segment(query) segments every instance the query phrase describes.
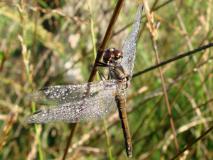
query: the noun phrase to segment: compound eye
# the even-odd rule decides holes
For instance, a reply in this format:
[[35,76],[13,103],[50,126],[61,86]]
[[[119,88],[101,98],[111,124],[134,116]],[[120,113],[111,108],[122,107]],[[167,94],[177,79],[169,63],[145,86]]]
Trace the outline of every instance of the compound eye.
[[120,52],[115,56],[118,58],[122,57],[121,56],[121,53]]
[[110,48],[109,50],[110,52],[114,52],[115,50],[115,48]]
[[117,50],[116,50],[115,54],[115,58],[118,59],[122,58],[123,56],[121,51]]
[[112,48],[108,49],[107,48],[104,52],[103,57],[103,61],[108,64],[108,62],[109,64],[112,59],[114,55],[113,54],[114,49]]

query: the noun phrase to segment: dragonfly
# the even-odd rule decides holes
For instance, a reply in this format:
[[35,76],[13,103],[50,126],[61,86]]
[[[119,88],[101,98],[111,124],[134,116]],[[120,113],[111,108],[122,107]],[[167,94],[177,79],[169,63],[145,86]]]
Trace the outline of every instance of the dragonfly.
[[103,54],[102,62],[98,62],[96,66],[103,67],[107,67],[108,71],[109,71],[108,78],[97,82],[91,82],[82,84],[70,85],[61,85],[51,86],[45,87],[36,92],[31,95],[32,99],[38,103],[43,104],[44,107],[39,110],[35,112],[26,119],[29,124],[34,123],[46,123],[56,121],[62,121],[70,123],[76,123],[82,121],[88,121],[100,119],[109,114],[114,110],[118,109],[119,116],[121,121],[125,143],[127,156],[132,158],[132,144],[130,131],[127,118],[127,106],[126,101],[127,89],[129,85],[132,75],[134,65],[136,50],[136,44],[140,28],[143,5],[139,5],[131,31],[124,43],[121,51],[114,48],[106,49]]

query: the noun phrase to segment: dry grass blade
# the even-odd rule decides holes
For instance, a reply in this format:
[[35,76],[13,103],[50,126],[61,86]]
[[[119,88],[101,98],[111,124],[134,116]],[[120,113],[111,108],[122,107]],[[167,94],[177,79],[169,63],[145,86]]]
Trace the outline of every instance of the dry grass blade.
[[[147,1],[144,1],[144,6],[148,21],[147,26],[150,32],[152,40],[154,50],[157,64],[161,63],[160,62],[158,49],[157,44],[158,35],[157,31],[158,27],[154,22],[154,20],[153,13],[150,13],[149,7]],[[178,141],[176,137],[176,133],[175,126],[172,114],[171,106],[169,100],[166,86],[165,82],[165,78],[161,69],[161,67],[159,67],[159,71],[162,84],[163,91],[164,95],[165,101],[167,108],[170,119],[170,123],[174,138],[175,145],[177,153],[179,150],[179,145]]]
[[[30,125],[25,123],[27,117],[34,111],[44,107],[31,102],[26,95],[46,86],[73,84],[81,84],[96,78],[96,65],[93,64],[96,56],[96,52],[99,52],[97,62],[105,48],[110,47],[121,49],[134,21],[138,1],[129,1],[119,0],[115,1],[81,0],[55,1],[46,0],[32,1],[2,0],[0,4],[0,116],[0,159],[62,159],[63,155],[68,159],[116,159],[120,160],[127,159],[124,148],[122,131],[120,127],[118,114],[115,112],[105,118],[105,128],[102,121],[87,122],[80,124],[75,132],[71,132],[69,124],[60,122],[41,125]],[[134,67],[134,73],[128,92],[127,102],[128,119],[132,137],[134,159],[211,159],[213,136],[212,131],[213,103],[213,85],[212,81],[213,61],[213,0],[199,1],[192,1],[158,0],[150,1],[146,0],[146,14],[142,14],[140,35],[137,42],[137,49]],[[160,21],[160,28],[155,22]],[[90,8],[87,7],[90,1]]]
[[11,113],[11,114],[7,116],[6,124],[4,126],[2,130],[2,133],[0,135],[1,139],[0,137],[0,150],[2,150],[2,149],[7,142],[7,140],[10,130],[11,132],[12,126],[15,122],[17,117],[17,114],[13,113]]
[[[102,57],[103,53],[103,51],[106,47],[108,41],[111,36],[112,32],[112,30],[116,21],[120,11],[123,3],[124,3],[124,0],[118,0],[118,1],[115,8],[110,21],[106,31],[105,35],[101,44],[98,50],[94,65],[89,78],[88,82],[92,82],[94,79],[96,75],[97,69],[97,65],[96,67],[97,62],[99,62]],[[63,158],[61,159],[65,160],[68,150],[69,146],[75,131],[76,127],[77,124],[73,124],[71,129],[69,138],[67,139],[67,143],[63,156]]]

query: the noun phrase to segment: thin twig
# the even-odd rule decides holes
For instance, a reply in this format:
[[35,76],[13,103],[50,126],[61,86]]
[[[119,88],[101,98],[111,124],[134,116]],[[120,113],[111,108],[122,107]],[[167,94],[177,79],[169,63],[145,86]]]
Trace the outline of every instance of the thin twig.
[[181,155],[187,150],[188,150],[195,144],[200,140],[204,138],[213,128],[213,126],[212,126],[208,129],[201,135],[192,142],[194,143],[189,144],[182,150],[172,158],[171,159],[171,160],[175,160],[176,159]]
[[[155,113],[156,107],[152,107],[154,108],[152,109],[149,114],[146,115],[138,126],[134,134],[133,133],[133,137],[135,137],[141,128],[143,126],[144,126],[145,119],[149,119],[147,118],[151,115],[150,113]],[[170,91],[171,87],[179,81],[183,79],[185,78],[183,77],[187,77],[193,74],[194,73],[196,72],[193,71],[191,72],[187,72],[184,76],[183,74],[182,78],[179,78],[171,83],[170,85],[165,88],[167,88],[167,92]],[[165,120],[168,115],[165,115],[164,117],[159,124],[159,127],[158,128],[164,128],[166,127],[161,125],[164,120]],[[205,103],[198,106],[195,108],[202,108],[200,107],[211,102],[213,99],[211,99],[205,102]],[[198,69],[203,66],[203,65],[208,63],[208,59],[207,62],[206,60],[204,64],[204,62],[196,66],[197,69],[198,67]],[[138,111],[136,110],[140,108],[133,107],[133,110],[130,112],[136,112]],[[145,102],[147,101],[142,101],[142,102],[137,105],[140,106],[144,106],[144,102]],[[158,105],[161,100],[161,99],[154,105],[156,106]],[[194,110],[195,109],[189,109],[187,113]],[[179,119],[184,115],[182,115],[177,119]],[[160,91],[159,93],[157,93],[159,95],[161,95]],[[156,92],[157,91],[153,92],[156,94]],[[159,129],[155,129],[157,130]]]
[[[154,18],[152,13],[150,13],[150,10],[148,4],[146,0],[144,0],[144,6],[148,22],[147,25],[148,29],[149,29],[152,41],[153,48],[155,53],[155,57],[158,65],[158,63],[160,63],[159,55],[158,51],[157,42],[157,27],[155,23],[154,22]],[[175,126],[172,114],[172,111],[170,103],[168,97],[167,90],[165,82],[165,78],[161,69],[161,67],[159,67],[159,71],[162,84],[163,94],[164,92],[164,97],[168,112],[170,119],[170,124],[174,138],[175,147],[178,154],[179,149],[179,145],[177,140]]]
[[77,126],[78,125],[74,124],[69,125],[71,126],[71,128],[69,136],[67,139],[67,142],[66,147],[64,151],[64,153],[62,159],[63,160],[67,159],[66,158],[66,154],[67,155],[70,144],[71,144],[72,138],[77,127]]
[[124,2],[124,0],[119,0],[117,3],[117,4],[115,8],[112,16],[106,31],[105,35],[101,44],[98,50],[97,56],[91,73],[88,81],[89,82],[93,81],[95,77],[97,70],[97,65],[96,67],[97,62],[99,62],[102,57],[104,49],[106,48],[108,40],[109,40],[112,34],[112,31],[118,16],[120,12],[122,6]]
[[159,64],[154,65],[143,70],[135,73],[134,75],[133,73],[133,77],[135,77],[141,75],[157,68],[161,66],[163,66],[177,60],[187,57],[196,53],[200,53],[199,52],[208,48],[209,48],[213,47],[213,43],[208,43],[210,44],[204,45],[193,50],[189,51],[179,54],[176,56],[164,61],[159,63]]
[[[173,0],[169,0],[165,2],[164,2],[161,4],[157,6],[154,5],[156,4],[155,2],[151,9],[151,11],[155,11],[162,8],[163,7],[168,5],[166,4],[170,4],[168,3],[175,1]],[[132,22],[126,25],[117,31],[116,30],[113,34],[113,36],[119,35],[118,34],[125,30],[132,25],[133,25],[134,21],[134,19]],[[142,17],[142,20],[145,16],[144,14]]]
[[[97,65],[96,67],[97,62],[99,62],[102,57],[104,49],[106,48],[108,40],[109,40],[112,34],[112,30],[119,14],[121,9],[124,2],[124,0],[118,0],[118,1],[115,8],[112,16],[106,31],[105,35],[101,44],[98,50],[96,59],[91,72],[88,82],[92,82],[94,80],[97,70]],[[73,124],[72,125],[72,129],[70,131],[70,135],[67,140],[67,144],[64,152],[63,159],[61,160],[65,160],[68,150],[71,141],[74,134],[75,128],[76,130],[77,123]]]

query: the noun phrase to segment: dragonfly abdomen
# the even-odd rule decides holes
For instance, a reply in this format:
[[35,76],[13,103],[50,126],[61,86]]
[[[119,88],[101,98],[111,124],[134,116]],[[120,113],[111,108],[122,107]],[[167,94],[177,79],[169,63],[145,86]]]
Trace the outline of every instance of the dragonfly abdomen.
[[117,108],[118,106],[119,116],[120,118],[123,131],[123,133],[125,140],[126,152],[128,157],[132,157],[132,144],[130,131],[128,123],[126,107],[126,98],[125,96],[121,94],[117,94],[115,98],[116,98]]

